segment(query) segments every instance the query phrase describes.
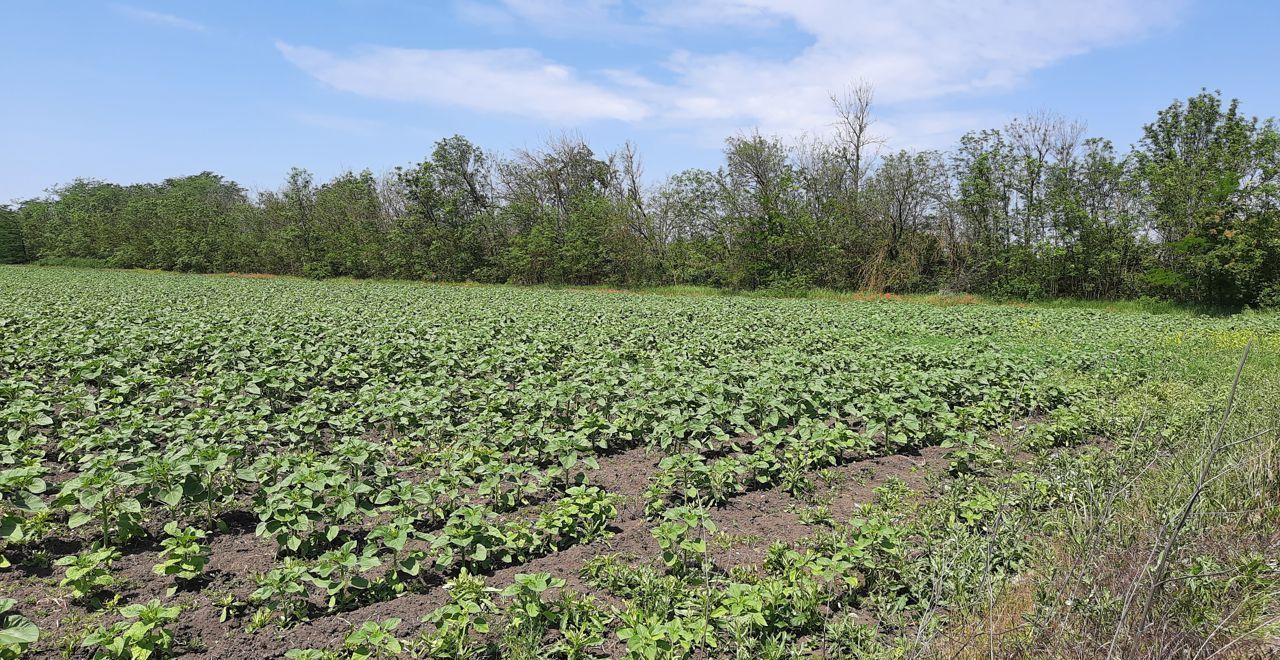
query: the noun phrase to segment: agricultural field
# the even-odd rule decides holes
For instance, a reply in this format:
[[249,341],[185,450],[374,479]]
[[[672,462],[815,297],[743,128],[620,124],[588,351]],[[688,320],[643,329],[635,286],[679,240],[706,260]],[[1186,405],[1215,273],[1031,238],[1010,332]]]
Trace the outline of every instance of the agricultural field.
[[606,292],[0,267],[0,579],[0,657],[546,658],[1106,656],[1161,656],[1177,647],[1191,657],[1275,651],[1279,517],[1280,317],[1249,313],[1222,318],[1028,307],[669,296]]

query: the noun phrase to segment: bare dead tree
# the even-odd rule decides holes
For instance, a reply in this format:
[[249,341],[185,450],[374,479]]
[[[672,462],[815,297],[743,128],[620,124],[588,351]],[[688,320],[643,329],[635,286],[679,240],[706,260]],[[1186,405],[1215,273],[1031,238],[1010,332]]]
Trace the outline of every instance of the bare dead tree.
[[872,85],[861,80],[841,93],[832,93],[830,99],[838,117],[835,127],[837,151],[849,174],[849,191],[856,200],[863,182],[879,153],[879,148],[885,144],[885,139],[871,132],[874,122],[871,112],[874,95]]
[[1045,230],[1044,205],[1046,173],[1052,164],[1068,165],[1076,161],[1085,125],[1042,110],[1014,120],[1005,129],[1013,149],[1017,171],[1015,188],[1022,218],[1021,237],[1024,245],[1030,245],[1043,236]]
[[644,240],[650,240],[650,225],[643,183],[643,163],[633,142],[627,140],[618,151],[610,155],[609,159],[614,165],[612,171],[619,180],[612,187],[621,204],[627,211],[630,229]]

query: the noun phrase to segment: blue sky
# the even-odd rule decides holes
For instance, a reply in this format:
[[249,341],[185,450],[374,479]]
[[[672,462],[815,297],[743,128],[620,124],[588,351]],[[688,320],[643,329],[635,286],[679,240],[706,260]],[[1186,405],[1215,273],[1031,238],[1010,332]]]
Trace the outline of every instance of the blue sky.
[[292,165],[307,167],[324,179],[348,168],[381,171],[424,158],[438,139],[458,132],[489,149],[533,148],[562,130],[580,133],[602,154],[629,139],[637,143],[651,179],[691,167],[716,167],[723,138],[751,128],[792,137],[830,130],[829,94],[861,80],[875,86],[878,129],[892,148],[946,148],[965,130],[995,127],[1027,111],[1050,110],[1088,123],[1089,132],[1127,147],[1161,106],[1207,87],[1241,99],[1246,112],[1262,116],[1280,115],[1280,87],[1274,83],[1274,62],[1280,60],[1280,3],[1149,0],[914,0],[897,2],[846,0],[341,0],[330,2],[50,2],[1,0],[0,201],[35,196],[47,187],[82,176],[129,183],[212,170],[257,189],[275,188]]

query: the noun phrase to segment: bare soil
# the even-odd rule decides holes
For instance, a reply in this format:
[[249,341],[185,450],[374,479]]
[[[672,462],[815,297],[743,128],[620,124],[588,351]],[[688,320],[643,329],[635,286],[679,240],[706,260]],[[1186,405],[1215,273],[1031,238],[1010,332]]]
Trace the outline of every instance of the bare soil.
[[[402,622],[395,632],[402,638],[414,638],[424,627],[421,618],[447,601],[447,590],[439,585],[343,613],[324,615],[284,631],[271,626],[251,633],[246,631],[248,612],[222,623],[217,598],[228,593],[245,602],[256,586],[252,577],[270,569],[276,562],[274,541],[254,535],[251,516],[242,510],[227,516],[233,524],[228,532],[210,535],[210,561],[200,582],[179,590],[172,599],[184,606],[175,630],[181,652],[192,658],[280,658],[293,648],[336,648],[344,636],[364,622],[398,617]],[[822,524],[802,522],[802,511],[824,505],[835,520],[845,520],[874,496],[874,489],[896,477],[914,490],[924,490],[930,476],[946,470],[945,449],[930,447],[915,453],[871,458],[830,468],[823,479],[810,474],[816,489],[801,499],[776,488],[749,491],[712,510],[711,516],[720,531],[711,547],[711,559],[722,571],[737,566],[759,566],[772,542],[793,542],[820,530]],[[604,605],[622,606],[618,599],[585,583],[579,574],[586,561],[604,554],[627,554],[654,565],[661,551],[650,531],[651,523],[645,518],[645,492],[657,472],[660,455],[638,448],[600,457],[600,467],[588,474],[589,482],[621,496],[610,537],[487,573],[488,584],[499,588],[511,583],[516,574],[544,572],[565,580],[567,588],[596,597]],[[62,569],[14,568],[0,589],[0,595],[17,599],[23,612],[45,633],[30,657],[57,657],[85,628],[118,620],[118,616],[94,613],[83,604],[49,594],[66,593],[56,586]],[[146,541],[128,548],[126,556],[116,562],[116,575],[125,581],[120,593],[129,603],[164,597],[173,583],[172,578],[154,574],[152,568],[159,560],[159,547]],[[604,652],[614,655],[626,649],[612,638]],[[90,657],[84,649],[73,650],[72,658]]]

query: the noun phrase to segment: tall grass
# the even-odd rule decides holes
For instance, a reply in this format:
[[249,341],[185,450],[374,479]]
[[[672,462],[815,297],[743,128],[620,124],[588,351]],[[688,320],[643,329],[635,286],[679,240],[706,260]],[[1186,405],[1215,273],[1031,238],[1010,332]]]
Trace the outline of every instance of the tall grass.
[[[1165,392],[1135,393],[1115,406],[1146,406],[1136,418],[1129,412],[1131,436],[1109,438],[1108,457],[1076,485],[1079,497],[1045,524],[1047,545],[1042,558],[1022,578],[1009,582],[980,609],[957,613],[942,655],[957,657],[1177,658],[1280,657],[1280,434],[1280,372],[1272,355],[1257,364],[1246,362],[1247,348],[1229,388],[1195,389],[1168,383]],[[1190,363],[1207,368],[1210,356],[1189,356]]]

